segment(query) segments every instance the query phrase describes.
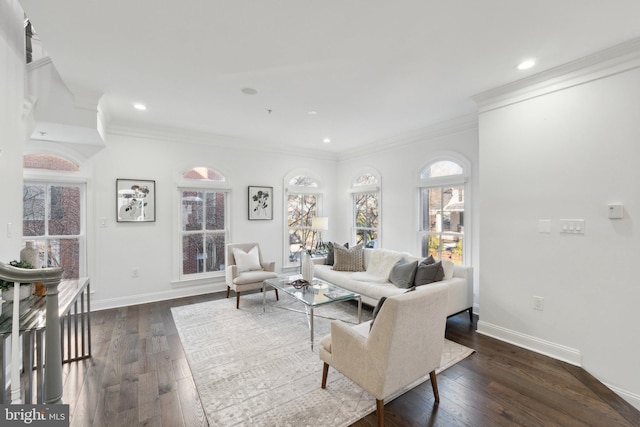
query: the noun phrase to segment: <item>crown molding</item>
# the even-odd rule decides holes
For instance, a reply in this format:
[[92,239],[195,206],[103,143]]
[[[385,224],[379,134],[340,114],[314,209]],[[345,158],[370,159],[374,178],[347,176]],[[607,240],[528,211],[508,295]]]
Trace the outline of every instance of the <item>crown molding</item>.
[[356,158],[360,158],[364,156],[425,142],[429,140],[433,140],[458,133],[478,129],[478,125],[477,114],[473,113],[458,117],[431,125],[414,131],[375,141],[367,145],[350,150],[344,151],[338,154],[340,161]]
[[129,137],[158,140],[174,143],[190,143],[239,150],[255,151],[333,161],[338,161],[338,154],[331,152],[281,145],[264,144],[263,142],[224,135],[169,127],[161,127],[149,125],[142,126],[125,123],[115,123],[111,122],[104,127],[108,138],[108,134]]
[[486,112],[547,94],[608,77],[640,67],[640,38],[635,38],[609,48],[533,75],[523,79],[483,92],[471,97],[477,103],[480,113]]

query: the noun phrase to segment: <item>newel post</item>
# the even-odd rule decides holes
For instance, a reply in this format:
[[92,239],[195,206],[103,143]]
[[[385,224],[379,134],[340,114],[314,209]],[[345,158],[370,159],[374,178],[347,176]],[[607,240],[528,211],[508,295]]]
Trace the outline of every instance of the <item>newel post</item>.
[[46,318],[45,341],[45,355],[44,402],[47,404],[57,404],[61,402],[63,392],[62,377],[62,356],[60,323],[58,293],[58,286],[61,280],[59,276],[56,280],[44,281],[46,288]]

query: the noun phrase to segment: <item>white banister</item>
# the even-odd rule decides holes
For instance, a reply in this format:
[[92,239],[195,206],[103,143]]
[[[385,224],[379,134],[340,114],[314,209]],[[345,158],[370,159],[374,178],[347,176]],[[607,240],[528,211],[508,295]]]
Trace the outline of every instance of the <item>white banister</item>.
[[[43,282],[47,289],[46,298],[45,355],[45,387],[44,401],[48,404],[60,403],[62,396],[62,357],[60,343],[60,326],[58,304],[58,286],[62,278],[63,268],[24,269],[19,268],[0,262],[0,279],[14,282],[14,296],[12,326],[11,393],[11,403],[22,403],[20,385],[19,330],[20,321],[19,308],[19,283]],[[25,367],[26,370],[33,367]]]

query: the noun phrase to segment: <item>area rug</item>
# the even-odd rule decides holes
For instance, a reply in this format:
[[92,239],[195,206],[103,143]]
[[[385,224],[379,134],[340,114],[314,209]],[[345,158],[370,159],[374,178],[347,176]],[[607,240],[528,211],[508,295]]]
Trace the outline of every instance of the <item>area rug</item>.
[[[275,301],[274,292],[267,292],[267,310],[263,312],[262,293],[242,295],[239,311],[235,307],[235,298],[207,302],[172,308],[172,314],[210,426],[347,426],[375,410],[375,399],[350,380],[335,370],[330,368],[326,390],[320,389],[322,363],[318,356],[319,340],[330,331],[331,317],[352,323],[357,321],[357,305],[353,302],[342,302],[316,308],[314,351],[310,348],[308,323],[303,305],[287,295],[281,295],[279,303]],[[470,355],[473,350],[445,339],[445,347],[439,372]],[[370,319],[370,310],[363,309],[363,321]],[[417,380],[415,386],[429,379]]]

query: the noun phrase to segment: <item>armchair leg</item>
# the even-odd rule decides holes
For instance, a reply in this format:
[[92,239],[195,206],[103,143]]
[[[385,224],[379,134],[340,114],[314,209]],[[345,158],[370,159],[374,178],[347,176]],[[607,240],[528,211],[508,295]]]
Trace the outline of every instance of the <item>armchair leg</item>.
[[275,289],[275,292],[276,300],[280,300],[279,299],[278,289]]
[[321,388],[324,389],[326,388],[326,384],[329,366],[327,363],[324,363],[323,368],[322,379]]
[[227,285],[226,298],[229,298],[230,292],[230,287],[228,286]]
[[473,309],[471,306],[468,311],[469,313],[470,323],[473,324]]
[[376,399],[376,401],[377,423],[378,427],[384,427],[384,404],[383,400],[379,399]]
[[236,291],[236,309],[239,309],[240,296],[240,292],[238,291]]
[[437,383],[436,374],[435,369],[434,371],[430,372],[430,379],[434,395],[436,405],[440,401]]

